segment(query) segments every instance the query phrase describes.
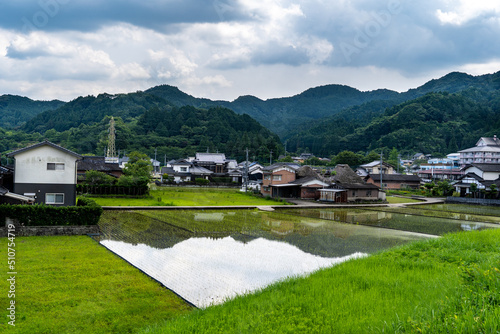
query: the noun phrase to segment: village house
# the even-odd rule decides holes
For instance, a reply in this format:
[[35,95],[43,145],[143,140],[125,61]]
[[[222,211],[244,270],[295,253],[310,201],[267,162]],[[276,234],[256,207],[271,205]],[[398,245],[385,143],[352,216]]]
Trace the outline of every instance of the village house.
[[120,167],[118,162],[106,162],[106,158],[102,156],[83,156],[81,160],[77,163],[77,174],[79,183],[85,181],[85,173],[88,171],[96,171],[104,173],[115,178],[119,178],[123,173],[122,168]]
[[167,174],[171,177],[173,177],[174,182],[178,183],[195,181],[197,178],[208,179],[214,172],[203,167],[197,166],[193,164],[194,163],[184,159],[178,159],[180,160],[170,161],[166,167],[161,168],[162,175]]
[[492,184],[496,185],[498,190],[500,187],[500,164],[482,163],[476,163],[465,166],[463,169],[465,175],[460,178],[458,182],[454,185],[456,192],[460,193],[460,196],[463,197],[471,193],[471,184],[476,184],[478,190],[486,190],[490,188]]
[[481,137],[476,144],[476,146],[471,148],[459,151],[460,156],[460,160],[459,162],[461,166],[465,166],[469,164],[475,163],[496,164],[500,163],[500,140],[496,135],[493,137]]
[[14,193],[33,198],[35,203],[59,206],[71,206],[76,204],[77,165],[77,161],[83,158],[80,155],[48,141],[44,141],[15,151],[8,154],[8,156],[14,158]]
[[[405,189],[409,188],[414,189],[420,189],[421,180],[419,176],[414,175],[389,174],[385,175],[375,174],[370,174],[365,177],[365,181],[370,184],[378,186],[382,186],[383,189],[394,190]],[[382,184],[380,183],[382,179]]]
[[262,182],[261,193],[263,196],[280,197],[291,197],[292,193],[284,190],[278,191],[278,184],[281,188],[285,188],[288,186],[281,186],[287,184],[296,180],[296,172],[300,167],[300,165],[292,163],[277,163],[263,168],[263,178]]
[[5,166],[0,166],[0,204],[23,204],[27,203],[30,204],[34,202],[33,198],[14,193],[13,191],[14,187],[14,173],[13,169]]
[[195,159],[192,161],[194,165],[205,168],[211,171],[216,175],[213,176],[224,176],[228,171],[228,163],[235,161],[226,159],[225,154],[221,153],[196,153]]
[[362,177],[366,177],[370,174],[380,174],[382,170],[382,174],[392,174],[396,173],[395,167],[385,162],[381,162],[380,160],[376,160],[376,161],[361,165],[356,169],[356,174]]
[[334,182],[333,189],[340,189],[346,191],[346,195],[336,194],[345,197],[348,202],[363,201],[375,201],[379,199],[379,187],[373,184],[365,183],[362,178],[358,175],[346,164],[340,164],[335,167],[333,179]]

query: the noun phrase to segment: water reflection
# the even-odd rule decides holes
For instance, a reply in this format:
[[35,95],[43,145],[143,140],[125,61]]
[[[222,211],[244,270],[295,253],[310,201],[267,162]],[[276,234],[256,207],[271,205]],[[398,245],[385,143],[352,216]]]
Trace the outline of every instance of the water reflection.
[[190,238],[175,245],[171,248],[157,249],[143,244],[133,245],[122,241],[104,240],[102,244],[166,286],[190,302],[199,307],[206,307],[212,304],[217,304],[236,296],[257,290],[281,279],[305,274],[365,254],[357,253],[341,258],[325,258],[306,253],[294,246],[286,243],[259,238],[246,243],[236,240],[230,236],[221,239],[203,238]]
[[272,282],[292,276],[303,275],[363,254],[367,254],[411,241],[431,237],[423,234],[350,224],[273,212],[242,211],[203,212],[189,211],[105,212],[101,220],[102,244],[197,306],[202,307],[221,302],[228,298],[264,287]]

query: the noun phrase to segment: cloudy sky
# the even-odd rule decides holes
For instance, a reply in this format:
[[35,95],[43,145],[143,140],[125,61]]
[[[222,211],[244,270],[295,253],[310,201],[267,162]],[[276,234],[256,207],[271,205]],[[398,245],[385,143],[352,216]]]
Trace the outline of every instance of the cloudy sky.
[[305,1],[293,0],[1,0],[0,5],[0,94],[15,94],[37,99],[59,99],[67,101],[83,95],[106,93],[123,93],[146,89],[161,84],[169,84],[197,97],[232,100],[241,95],[254,95],[263,99],[295,95],[311,87],[327,84],[345,84],[363,90],[382,88],[405,91],[453,71],[460,71],[475,75],[500,71],[500,2],[496,0],[314,0]]

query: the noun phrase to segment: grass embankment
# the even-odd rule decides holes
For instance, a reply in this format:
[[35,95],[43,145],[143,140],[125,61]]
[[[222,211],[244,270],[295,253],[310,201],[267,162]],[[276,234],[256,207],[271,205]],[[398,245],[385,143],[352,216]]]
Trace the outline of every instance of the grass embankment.
[[150,195],[140,198],[114,197],[92,197],[98,205],[105,206],[220,206],[243,205],[281,205],[286,203],[264,198],[257,197],[249,193],[242,192],[238,189],[232,188],[197,188],[175,187],[155,187],[150,190]]
[[317,272],[305,278],[294,279],[275,284],[256,294],[240,297],[221,305],[195,311],[188,315],[145,328],[141,333],[370,333],[374,332],[477,333],[497,333],[500,329],[500,230],[451,234],[439,239],[414,243]]
[[[185,302],[104,248],[88,237],[77,236],[75,237],[19,237],[15,239],[16,259],[16,286],[15,297],[16,315],[15,328],[7,324],[7,306],[10,301],[7,297],[9,287],[6,278],[7,265],[1,276],[2,293],[0,299],[3,311],[3,319],[0,325],[0,333],[131,333],[147,324],[187,313],[191,309]],[[1,238],[0,246],[3,251],[7,251],[7,238]]]
[[418,200],[404,197],[391,196],[387,196],[386,199],[389,204],[409,203],[414,203],[418,202],[422,203],[422,200]]

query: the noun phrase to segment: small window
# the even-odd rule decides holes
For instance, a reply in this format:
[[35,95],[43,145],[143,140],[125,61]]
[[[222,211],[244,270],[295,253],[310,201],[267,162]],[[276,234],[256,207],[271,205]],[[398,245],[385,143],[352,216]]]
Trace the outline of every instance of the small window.
[[372,195],[372,191],[371,190],[367,190],[366,195],[367,197],[371,197]]
[[273,175],[273,181],[281,181],[282,179],[282,175]]
[[47,170],[64,170],[65,168],[64,163],[47,163]]
[[180,171],[183,172],[187,172],[187,167],[180,167]]
[[47,193],[46,195],[46,199],[45,203],[48,204],[64,204],[64,194],[60,193]]
[[264,180],[271,180],[271,176],[269,175],[265,175],[264,178]]

